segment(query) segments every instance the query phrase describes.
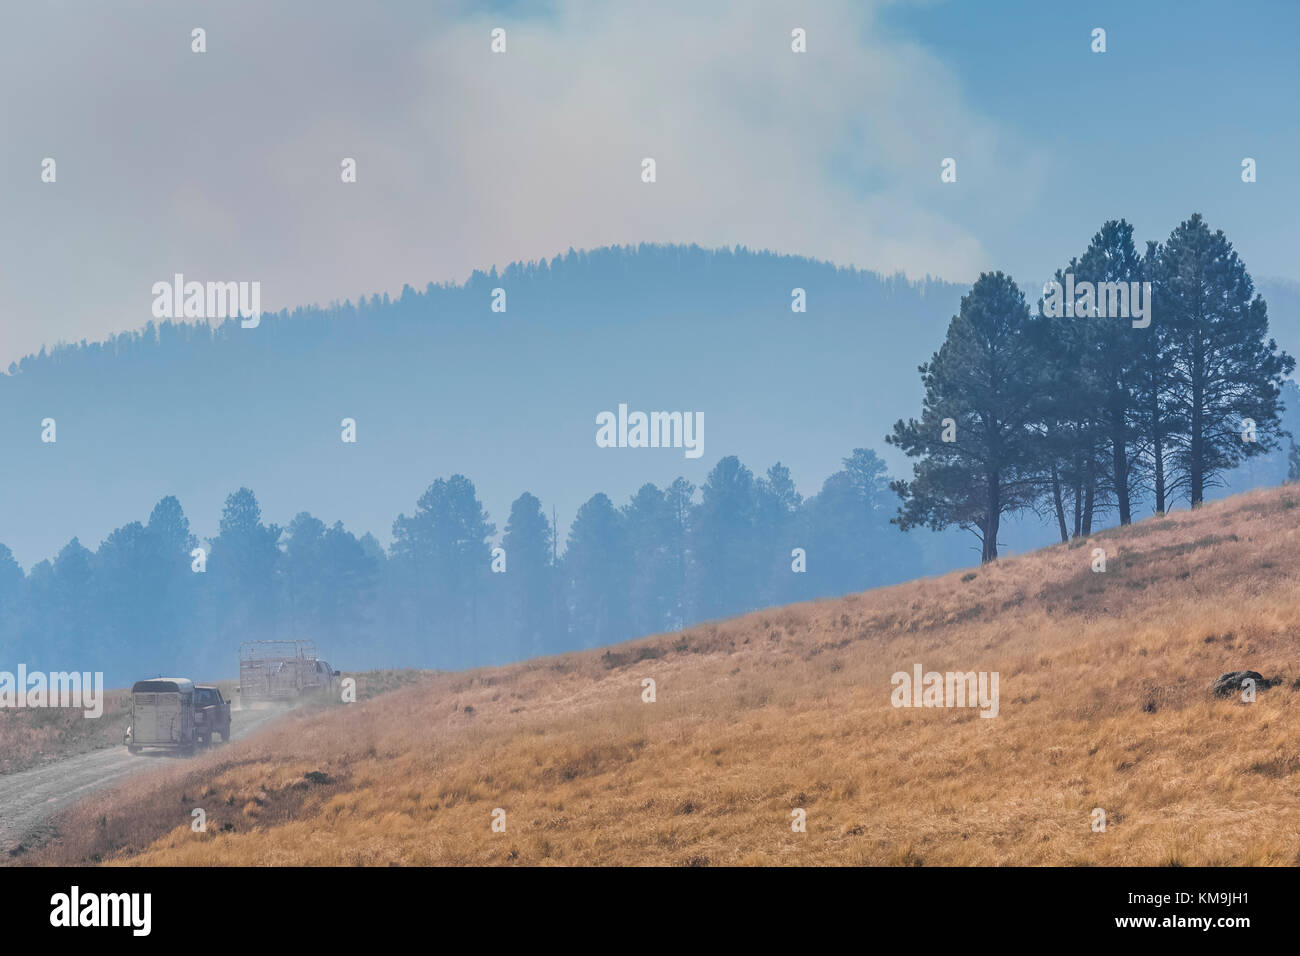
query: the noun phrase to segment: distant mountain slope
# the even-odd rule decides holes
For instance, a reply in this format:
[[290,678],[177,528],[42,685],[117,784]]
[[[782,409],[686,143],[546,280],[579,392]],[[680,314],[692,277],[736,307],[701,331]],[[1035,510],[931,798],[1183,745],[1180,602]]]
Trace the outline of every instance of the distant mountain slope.
[[[463,286],[409,290],[399,298],[264,317],[258,328],[163,325],[96,344],[63,347],[26,359],[0,380],[0,499],[8,502],[0,536],[25,567],[53,555],[75,535],[92,547],[117,525],[144,516],[163,495],[177,495],[200,536],[213,535],[222,500],[242,484],[255,490],[269,520],[285,522],[301,509],[388,541],[394,516],[412,504],[434,478],[457,472],[470,476],[498,526],[513,499],[526,489],[557,510],[562,534],[580,504],[598,490],[622,502],[646,480],[665,485],[680,474],[698,484],[721,456],[735,454],[756,469],[782,460],[803,493],[814,493],[854,447],[873,447],[891,460],[882,438],[894,420],[916,412],[921,392],[916,366],[936,349],[964,287],[937,281],[910,282],[796,257],[749,251],[646,245],[581,252],[474,276]],[[704,456],[688,460],[681,449],[601,449],[595,444],[595,416],[622,403],[632,410],[692,410],[704,413]],[[343,418],[357,420],[358,443],[340,441]],[[41,421],[57,421],[57,444],[41,444]],[[791,312],[791,291],[806,290],[807,313]],[[505,289],[507,312],[491,312],[492,289]]]
[[[500,531],[512,500],[527,489],[557,514],[562,539],[578,507],[598,490],[621,503],[647,480],[665,486],[680,474],[699,485],[718,459],[731,453],[759,472],[779,459],[805,495],[814,494],[854,446],[874,448],[897,475],[910,474],[910,464],[882,440],[894,421],[918,413],[921,391],[916,367],[936,350],[967,286],[929,279],[916,282],[768,252],[644,245],[586,251],[473,275],[467,283],[346,304],[264,316],[258,329],[166,323],[97,343],[60,346],[22,360],[0,377],[0,500],[6,501],[0,537],[25,568],[54,555],[75,536],[92,549],[114,528],[145,517],[164,495],[177,495],[200,538],[213,535],[224,497],[241,485],[255,489],[268,520],[284,524],[302,509],[388,543],[393,522],[437,476],[468,474]],[[632,409],[703,412],[703,456],[691,460],[679,449],[598,449],[595,416],[624,402]],[[1300,354],[1300,285],[1267,278],[1259,281],[1281,346]],[[922,535],[929,570],[942,571],[974,561],[965,534]],[[1286,474],[1285,449],[1235,472],[1219,495],[1279,483]],[[1028,516],[1003,525],[1002,542],[1016,552],[1052,541],[1052,529]],[[1287,425],[1300,436],[1300,393],[1289,387]],[[342,419],[357,420],[358,443],[340,441]],[[791,290],[805,289],[807,313],[791,312]],[[39,441],[47,417],[57,421],[57,444]],[[505,289],[507,312],[491,312],[492,291]]]

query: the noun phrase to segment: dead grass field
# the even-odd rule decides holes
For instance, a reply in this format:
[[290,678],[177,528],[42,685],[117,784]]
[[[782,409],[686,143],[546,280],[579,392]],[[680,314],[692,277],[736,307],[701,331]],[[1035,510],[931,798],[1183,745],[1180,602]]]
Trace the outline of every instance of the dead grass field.
[[[262,733],[82,804],[57,820],[61,838],[21,862],[273,865],[505,864],[1300,865],[1300,487],[1250,494],[979,568],[838,599],[780,608],[601,650],[458,674],[439,674],[363,703],[293,715]],[[982,720],[974,709],[894,709],[890,676],[920,662],[926,670],[999,671],[1000,715]],[[1215,676],[1239,668],[1285,678],[1250,704],[1208,694]],[[207,810],[207,833],[190,831],[192,808]],[[1106,548],[1108,570],[1090,571],[1092,547]],[[807,810],[807,833],[791,832],[792,809]],[[657,682],[657,702],[642,703],[641,679]],[[506,833],[491,832],[493,809],[506,810]],[[1090,828],[1094,807],[1109,815],[1104,834]]]
[[130,721],[130,690],[104,690],[103,713],[98,719],[86,719],[81,708],[48,708],[34,709],[0,708],[0,774],[10,773],[73,755],[107,747],[122,745],[124,732]]
[[[131,719],[131,695],[129,689],[104,689],[103,714],[98,718],[85,718],[83,708],[0,709],[0,774],[12,773],[90,751],[123,746],[125,731]],[[217,681],[225,699],[233,700],[238,681],[234,680]]]

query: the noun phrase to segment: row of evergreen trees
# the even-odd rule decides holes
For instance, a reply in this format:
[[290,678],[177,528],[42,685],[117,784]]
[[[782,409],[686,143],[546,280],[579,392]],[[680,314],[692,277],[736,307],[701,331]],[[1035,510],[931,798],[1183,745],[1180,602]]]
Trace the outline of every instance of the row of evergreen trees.
[[1132,226],[1122,220],[1106,222],[1082,254],[1056,273],[1055,281],[1151,283],[1150,325],[1139,327],[1122,315],[1053,318],[1041,299],[1033,312],[1015,283],[1001,272],[981,275],[951,321],[945,341],[921,371],[925,391],[922,418],[897,422],[887,440],[917,459],[912,480],[894,483],[904,502],[897,521],[903,528],[962,526],[980,538],[984,562],[998,557],[998,531],[1004,516],[1031,509],[1055,521],[1062,540],[1090,533],[1102,514],[1114,512],[1120,524],[1129,524],[1139,500],[1163,514],[1180,497],[1197,508],[1227,470],[1279,446],[1282,379],[1296,364],[1268,335],[1267,307],[1223,231],[1212,232],[1198,213],[1175,228],[1165,243],[1149,242],[1142,254],[1134,246]]
[[[250,639],[313,637],[336,665],[460,667],[605,644],[762,607],[868,588],[921,574],[923,541],[888,526],[966,527],[981,539],[983,560],[996,559],[1002,518],[1029,510],[1054,523],[1063,539],[1088,534],[1111,514],[1125,524],[1144,506],[1161,513],[1183,498],[1196,507],[1229,469],[1279,446],[1281,378],[1296,365],[1268,336],[1267,310],[1230,243],[1196,215],[1139,255],[1127,222],[1107,222],[1085,251],[1056,274],[1058,282],[1151,282],[1152,322],[1139,329],[1126,317],[1054,318],[1030,307],[1013,281],[1001,273],[982,275],[962,301],[939,350],[921,369],[925,396],[921,419],[897,423],[888,439],[917,460],[912,481],[889,482],[879,457],[856,449],[814,497],[804,500],[780,463],[757,476],[733,456],[720,460],[699,489],[681,477],[666,488],[646,484],[621,507],[599,493],[578,509],[562,548],[542,502],[526,492],[513,503],[500,539],[468,478],[438,479],[394,525],[392,547],[302,513],[284,527],[265,523],[253,492],[242,488],[227,499],[216,537],[200,544],[175,497],[161,500],[146,523],[132,522],[111,533],[93,553],[75,540],[26,575],[0,544],[0,645],[6,656],[38,668],[104,670],[116,682],[167,671],[202,677],[232,673],[238,643]],[[207,552],[204,573],[194,572],[192,552],[201,545]],[[1292,446],[1292,478],[1300,478],[1300,453]]]
[[[200,543],[175,497],[160,500],[146,523],[132,522],[112,532],[93,553],[75,540],[26,575],[0,544],[0,645],[34,668],[102,670],[117,683],[169,671],[199,677],[232,674],[240,641],[310,636],[335,665],[461,667],[605,644],[769,605],[858,590],[915,576],[922,566],[917,544],[888,525],[895,503],[882,461],[869,450],[857,449],[814,497],[804,500],[780,463],[757,476],[734,457],[722,458],[699,489],[681,477],[664,489],[647,483],[621,507],[597,493],[578,510],[561,549],[553,521],[538,498],[526,492],[514,500],[500,540],[470,480],[458,474],[432,483],[409,514],[398,515],[387,552],[376,541],[301,512],[286,527],[265,523],[253,491],[243,488],[227,497],[217,536]],[[192,553],[205,549],[201,574]]]

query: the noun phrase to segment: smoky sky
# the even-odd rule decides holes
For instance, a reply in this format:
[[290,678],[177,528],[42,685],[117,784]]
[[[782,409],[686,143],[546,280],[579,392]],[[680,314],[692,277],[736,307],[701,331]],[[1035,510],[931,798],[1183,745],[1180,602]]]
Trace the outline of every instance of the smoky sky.
[[[466,278],[471,270],[611,243],[674,241],[770,248],[893,272],[969,275],[984,261],[979,242],[928,198],[947,139],[959,130],[971,161],[1007,150],[1000,176],[1033,178],[1032,163],[952,94],[958,80],[920,48],[872,42],[870,5],[845,2],[801,7],[798,18],[774,3],[628,5],[560,2],[531,17],[511,8],[477,13],[460,4],[219,3],[32,4],[6,14],[3,47],[5,130],[0,162],[8,194],[0,243],[7,314],[0,328],[2,364],[45,345],[140,327],[150,319],[151,285],[181,271],[189,280],[260,280],[268,310]],[[816,56],[790,53],[792,26],[808,30]],[[490,53],[490,30],[507,29],[507,54]],[[44,157],[57,161],[57,183],[39,182]],[[206,30],[207,53],[190,52],[192,28]],[[657,160],[658,182],[639,180],[644,157]],[[344,157],[357,161],[357,183],[339,181]]]
[[[541,4],[275,2],[226,0],[219,3],[90,2],[6,4],[0,20],[0,183],[1,366],[43,346],[141,327],[150,319],[151,285],[179,273],[200,281],[259,281],[269,311],[463,279],[473,270],[614,243],[682,242],[772,249],[890,273],[970,281],[983,269],[1005,269],[1022,280],[1046,276],[1083,246],[1104,217],[1127,215],[1142,238],[1160,238],[1198,207],[1235,239],[1255,274],[1297,277],[1293,257],[1276,241],[1296,198],[1275,157],[1245,205],[1235,170],[1241,156],[1295,144],[1295,134],[1252,125],[1252,114],[1286,101],[1286,88],[1249,72],[1269,58],[1228,42],[1241,20],[1218,25],[1224,48],[1203,44],[1211,20],[1194,10],[1175,18],[1101,4],[1114,49],[1089,60],[1090,18],[1042,6],[860,2],[856,0],[617,3],[564,0]],[[1217,106],[1181,96],[1161,76],[1205,62],[1250,90],[1219,89]],[[1208,125],[1181,131],[1197,115],[1242,123],[1232,136]],[[941,185],[938,171],[945,156],[958,159],[958,183]],[[790,52],[792,28],[807,30],[808,53]],[[490,53],[491,29],[507,30],[507,53]],[[57,183],[39,181],[44,157],[57,161]],[[339,181],[344,157],[357,161],[357,183]],[[639,180],[644,157],[657,161],[657,183]],[[193,28],[206,30],[207,53],[191,52]],[[1178,30],[1203,41],[1189,52]],[[1046,114],[1034,95],[1055,97]]]

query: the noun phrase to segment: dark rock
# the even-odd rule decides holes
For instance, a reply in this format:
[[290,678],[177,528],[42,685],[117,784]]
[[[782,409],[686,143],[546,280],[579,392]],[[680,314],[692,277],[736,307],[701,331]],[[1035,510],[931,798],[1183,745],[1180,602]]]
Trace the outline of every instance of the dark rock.
[[1243,681],[1250,679],[1254,681],[1256,689],[1266,689],[1282,683],[1282,678],[1267,679],[1257,672],[1249,670],[1242,670],[1222,674],[1215,682],[1212,689],[1216,696],[1225,697],[1232,696],[1243,689]]

